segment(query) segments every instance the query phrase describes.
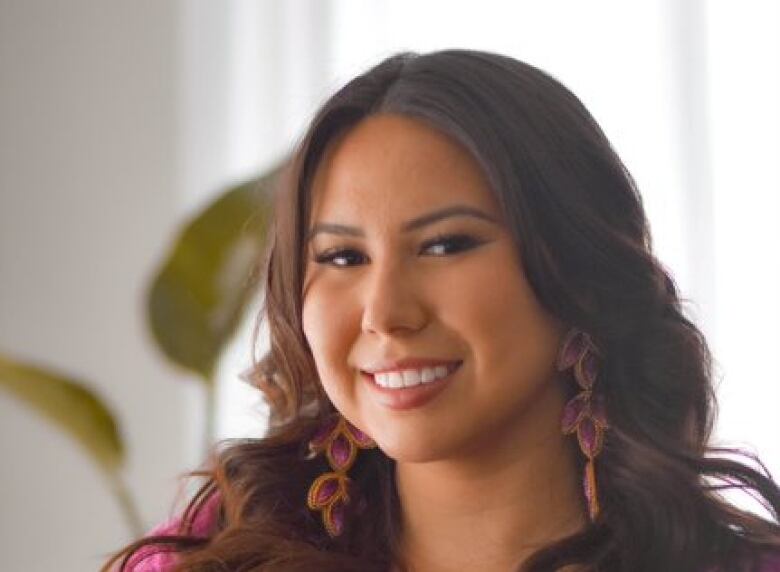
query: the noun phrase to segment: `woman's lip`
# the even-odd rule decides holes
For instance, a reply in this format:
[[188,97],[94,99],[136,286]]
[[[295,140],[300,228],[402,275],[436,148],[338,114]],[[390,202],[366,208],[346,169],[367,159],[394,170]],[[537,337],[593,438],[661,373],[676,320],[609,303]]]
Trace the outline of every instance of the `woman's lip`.
[[376,383],[372,374],[361,372],[361,376],[366,380],[380,404],[394,410],[406,410],[421,406],[430,401],[448,386],[453,377],[460,369],[463,364],[462,360],[445,378],[437,379],[432,382],[419,384],[411,387],[397,388],[388,388],[380,386]]

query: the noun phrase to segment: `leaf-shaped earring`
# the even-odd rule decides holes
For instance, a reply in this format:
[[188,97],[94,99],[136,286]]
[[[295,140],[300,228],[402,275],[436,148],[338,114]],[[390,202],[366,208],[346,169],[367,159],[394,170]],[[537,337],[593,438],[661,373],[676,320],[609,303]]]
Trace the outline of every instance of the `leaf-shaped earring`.
[[580,448],[587,458],[583,483],[590,519],[594,521],[599,512],[599,505],[596,485],[595,458],[602,451],[606,431],[609,427],[606,415],[606,410],[602,396],[593,394],[593,388],[599,372],[599,352],[588,334],[573,328],[566,335],[557,359],[557,370],[562,371],[573,368],[574,378],[581,391],[565,405],[561,422],[561,428],[564,434],[576,433]]
[[313,510],[321,510],[324,527],[331,537],[339,536],[343,532],[345,507],[350,501],[349,493],[350,479],[346,474],[355,461],[358,449],[369,449],[378,446],[371,438],[346,420],[342,415],[337,413],[326,419],[315,432],[309,443],[309,459],[313,458],[323,451],[333,471],[322,474],[312,483],[307,496],[307,506]]

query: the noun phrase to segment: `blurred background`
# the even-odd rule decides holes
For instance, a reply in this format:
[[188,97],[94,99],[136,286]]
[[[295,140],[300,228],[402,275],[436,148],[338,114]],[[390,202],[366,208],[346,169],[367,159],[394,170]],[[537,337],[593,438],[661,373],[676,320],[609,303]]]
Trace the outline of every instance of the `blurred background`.
[[[656,253],[674,275],[687,302],[688,315],[706,332],[715,357],[720,412],[714,441],[758,452],[776,479],[780,474],[780,370],[775,361],[780,343],[780,3],[773,1],[646,0],[425,2],[406,0],[225,0],[218,2],[174,0],[0,0],[0,356],[60,374],[45,397],[24,394],[39,372],[14,366],[17,388],[0,394],[0,570],[79,572],[97,569],[107,554],[173,512],[179,474],[198,466],[208,440],[263,433],[268,418],[263,402],[237,375],[250,365],[250,337],[257,301],[242,300],[233,329],[221,330],[220,349],[200,371],[172,361],[149,326],[149,292],[185,227],[227,191],[270,171],[293,146],[318,105],[347,79],[395,51],[466,47],[501,52],[545,69],[577,94],[599,122],[638,183],[652,225]],[[87,409],[74,422],[60,407],[70,399]],[[89,389],[82,396],[64,377]],[[261,334],[258,356],[268,340]]]

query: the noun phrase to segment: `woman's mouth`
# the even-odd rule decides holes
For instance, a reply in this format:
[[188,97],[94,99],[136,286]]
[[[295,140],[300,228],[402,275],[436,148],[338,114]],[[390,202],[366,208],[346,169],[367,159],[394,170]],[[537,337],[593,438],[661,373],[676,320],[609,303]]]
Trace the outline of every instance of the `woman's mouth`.
[[429,402],[448,386],[463,362],[459,361],[452,364],[376,374],[361,372],[362,376],[369,385],[378,402],[382,405],[394,410],[405,410],[421,406]]

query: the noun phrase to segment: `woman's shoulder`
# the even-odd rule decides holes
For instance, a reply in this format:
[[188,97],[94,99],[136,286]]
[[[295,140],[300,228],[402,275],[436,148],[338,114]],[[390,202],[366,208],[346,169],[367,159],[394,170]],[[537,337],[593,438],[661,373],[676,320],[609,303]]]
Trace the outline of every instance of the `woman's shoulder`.
[[[151,544],[143,546],[130,557],[124,571],[129,572],[168,572],[173,569],[178,561],[177,553],[160,545]],[[191,535],[207,539],[213,533],[218,517],[218,510],[220,503],[220,495],[216,493],[211,495],[194,518]],[[179,514],[157,524],[145,534],[144,538],[173,535],[179,535],[183,516]]]

